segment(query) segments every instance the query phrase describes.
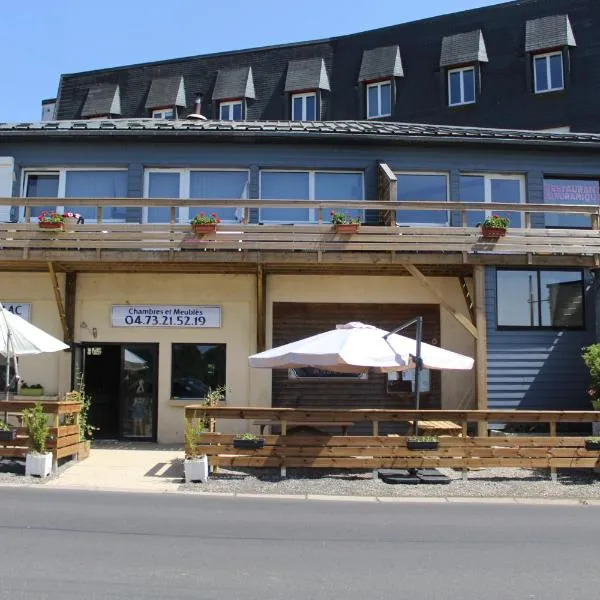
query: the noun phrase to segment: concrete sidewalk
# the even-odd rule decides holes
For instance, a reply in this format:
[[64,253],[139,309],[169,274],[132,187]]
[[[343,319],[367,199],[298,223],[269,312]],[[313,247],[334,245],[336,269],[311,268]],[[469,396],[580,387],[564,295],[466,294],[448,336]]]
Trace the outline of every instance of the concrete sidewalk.
[[47,482],[48,487],[60,489],[78,489],[114,491],[161,492],[176,492],[183,479],[183,446],[170,445],[166,446],[147,443],[119,442],[106,442],[100,441],[93,443],[92,449],[88,458],[80,462],[73,463],[61,473],[59,477]]

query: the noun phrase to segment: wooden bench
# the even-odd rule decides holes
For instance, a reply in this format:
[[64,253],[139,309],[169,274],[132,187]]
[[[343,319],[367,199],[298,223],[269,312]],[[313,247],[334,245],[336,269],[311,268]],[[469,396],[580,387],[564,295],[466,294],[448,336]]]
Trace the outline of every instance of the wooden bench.
[[265,427],[271,427],[271,433],[273,426],[281,426],[281,435],[287,435],[287,427],[292,426],[330,427],[340,427],[341,429],[342,435],[346,436],[349,427],[355,424],[352,422],[341,422],[321,421],[323,422],[315,421],[298,421],[276,420],[256,420],[252,423],[260,428],[260,434],[263,435]]
[[[419,433],[423,435],[432,436],[446,435],[455,436],[459,436],[464,433],[466,434],[461,426],[451,421],[418,421],[418,425]],[[407,421],[411,427],[414,425],[414,421]]]

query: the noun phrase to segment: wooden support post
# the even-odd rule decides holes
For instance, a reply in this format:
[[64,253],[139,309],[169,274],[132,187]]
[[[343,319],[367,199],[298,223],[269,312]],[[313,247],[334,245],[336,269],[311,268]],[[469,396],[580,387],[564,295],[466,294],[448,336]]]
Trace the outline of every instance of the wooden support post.
[[407,262],[404,266],[407,271],[421,283],[423,287],[424,287],[434,295],[441,305],[476,339],[479,337],[479,330],[471,322],[468,317],[460,313],[452,306],[448,303],[444,297],[430,281],[425,276],[417,267]]
[[[549,429],[550,437],[554,438],[557,437],[557,425],[556,421],[551,421],[549,424]],[[551,467],[550,469],[550,473],[551,479],[553,482],[557,482],[558,480],[556,467]]]
[[[397,200],[397,177],[386,163],[382,162],[378,163],[377,180],[377,196],[378,200],[396,202]],[[395,210],[379,211],[379,225],[392,226],[396,223],[396,217]]]
[[258,265],[257,271],[256,290],[256,322],[257,330],[256,335],[257,351],[260,352],[266,349],[266,277],[264,273],[262,265]]
[[[462,432],[461,434],[463,438],[469,437],[468,436],[468,422],[463,420],[462,425]],[[462,478],[465,482],[466,481],[468,480],[468,469],[467,467],[463,467],[462,472]]]
[[72,344],[74,341],[75,317],[76,297],[77,272],[66,272],[65,299],[65,311],[68,334],[68,339],[65,339],[65,343]]
[[[474,266],[475,309],[477,333],[476,342],[476,358],[475,362],[476,372],[476,408],[479,410],[488,410],[487,383],[487,328],[485,300],[485,267],[481,266]],[[478,436],[488,436],[488,431],[487,422],[478,422]]]
[[286,420],[282,420],[281,423],[281,435],[283,436],[287,435],[287,422]]
[[379,436],[379,421],[375,420],[373,421],[372,422],[372,435],[376,437],[377,436]]
[[63,338],[66,342],[70,338],[70,334],[63,302],[57,276],[55,272],[53,263],[49,261],[48,266],[56,301],[59,314],[63,331]]

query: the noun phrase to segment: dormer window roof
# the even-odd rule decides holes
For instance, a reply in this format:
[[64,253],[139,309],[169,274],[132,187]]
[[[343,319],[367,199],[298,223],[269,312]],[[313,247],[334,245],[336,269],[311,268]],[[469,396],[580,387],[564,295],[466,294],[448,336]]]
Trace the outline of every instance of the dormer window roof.
[[330,90],[330,84],[324,60],[323,58],[312,58],[310,59],[290,61],[288,64],[285,86],[285,92],[293,92],[309,90]]
[[145,108],[150,110],[167,107],[186,107],[185,84],[183,76],[172,76],[153,79],[150,88],[147,99],[145,104]]
[[121,116],[120,90],[118,84],[100,84],[90,88],[82,109],[81,117],[86,118],[110,115]]
[[364,82],[380,80],[388,78],[404,76],[399,46],[394,46],[380,47],[364,51],[363,53],[358,82]]
[[572,29],[568,15],[554,15],[536,19],[526,21],[525,51],[531,53],[570,46],[576,46],[575,38]]
[[212,100],[226,100],[248,98],[252,99],[256,98],[253,80],[252,67],[244,67],[242,68],[218,70],[217,77],[213,93]]
[[469,64],[473,64],[479,62],[488,62],[488,58],[484,38],[481,30],[476,30],[468,32],[443,37],[440,56],[440,67],[445,67]]

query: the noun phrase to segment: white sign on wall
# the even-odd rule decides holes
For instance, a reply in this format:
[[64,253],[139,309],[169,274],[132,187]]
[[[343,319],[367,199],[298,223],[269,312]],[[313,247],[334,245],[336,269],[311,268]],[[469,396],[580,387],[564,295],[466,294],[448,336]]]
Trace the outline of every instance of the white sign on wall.
[[2,305],[5,309],[29,322],[31,321],[31,303],[17,302],[2,302]]
[[112,327],[161,327],[184,328],[221,328],[221,307],[217,306],[162,305],[112,305]]

